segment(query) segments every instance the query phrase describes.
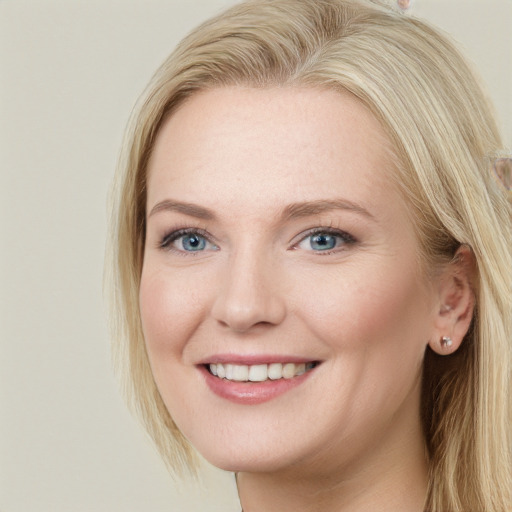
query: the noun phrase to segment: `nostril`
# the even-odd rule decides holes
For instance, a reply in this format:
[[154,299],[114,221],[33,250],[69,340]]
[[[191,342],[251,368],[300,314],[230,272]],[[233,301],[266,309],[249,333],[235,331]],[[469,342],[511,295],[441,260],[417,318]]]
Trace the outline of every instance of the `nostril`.
[[233,297],[219,297],[216,303],[212,309],[212,315],[217,321],[219,325],[240,333],[257,328],[266,328],[280,324],[285,317],[286,313],[285,305],[276,298],[262,297],[257,300],[246,301],[242,304]]
[[253,333],[257,331],[263,331],[271,328],[275,326],[275,324],[271,322],[266,321],[252,322],[251,321],[244,323],[237,321],[231,321],[227,322],[222,320],[217,320],[221,328],[228,329],[234,333],[240,334],[249,333]]

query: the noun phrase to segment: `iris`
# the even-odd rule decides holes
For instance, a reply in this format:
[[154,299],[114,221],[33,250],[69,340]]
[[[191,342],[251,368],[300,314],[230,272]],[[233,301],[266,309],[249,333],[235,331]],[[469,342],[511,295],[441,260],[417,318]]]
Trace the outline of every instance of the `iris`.
[[190,234],[188,235],[183,235],[181,238],[181,243],[183,250],[188,251],[200,251],[205,249],[207,241],[202,237],[196,234]]
[[313,250],[321,251],[330,250],[335,248],[337,244],[337,236],[326,233],[318,233],[310,236],[310,245]]

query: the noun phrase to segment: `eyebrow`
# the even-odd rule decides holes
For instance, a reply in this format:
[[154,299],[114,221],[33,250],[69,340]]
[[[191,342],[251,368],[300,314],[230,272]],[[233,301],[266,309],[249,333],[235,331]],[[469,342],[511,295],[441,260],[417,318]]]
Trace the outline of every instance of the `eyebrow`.
[[155,205],[149,213],[148,218],[157,213],[163,211],[178,212],[190,216],[205,220],[214,220],[215,218],[213,211],[201,206],[190,203],[174,201],[172,200],[163,200]]
[[[347,210],[364,216],[370,219],[375,220],[374,216],[367,210],[361,206],[348,200],[340,199],[335,199],[331,200],[319,200],[307,202],[299,202],[288,205],[283,209],[280,218],[284,221],[320,214],[324,212],[335,210]],[[195,204],[170,200],[166,199],[156,204],[149,213],[148,218],[155,214],[163,211],[176,212],[204,220],[215,220],[216,216],[212,210]]]
[[347,210],[361,215],[373,220],[375,220],[374,216],[366,209],[356,203],[342,199],[334,199],[332,200],[320,200],[308,202],[302,202],[290,204],[283,210],[282,217],[283,220],[289,220],[314,215],[333,210]]

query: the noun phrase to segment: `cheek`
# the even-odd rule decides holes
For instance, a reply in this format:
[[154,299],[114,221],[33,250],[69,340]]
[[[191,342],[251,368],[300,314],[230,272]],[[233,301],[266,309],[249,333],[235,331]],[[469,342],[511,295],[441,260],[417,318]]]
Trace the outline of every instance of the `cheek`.
[[153,368],[158,360],[163,362],[170,356],[178,357],[195,327],[197,318],[200,314],[199,302],[192,286],[188,286],[180,280],[165,275],[165,271],[154,272],[148,271],[143,271],[141,279],[139,301],[143,330],[149,357]]
[[328,348],[332,356],[329,360],[331,375],[336,389],[340,389],[340,403],[344,404],[339,422],[344,422],[343,417],[358,418],[356,422],[364,430],[362,425],[390,421],[394,413],[413,400],[419,400],[419,386],[424,352],[428,337],[430,321],[428,297],[422,290],[416,272],[407,270],[407,266],[389,266],[372,271],[371,266],[365,265],[365,271],[357,272],[354,267],[345,279],[331,280],[332,285],[322,294],[309,293],[308,324]]
[[421,355],[429,338],[431,319],[428,295],[415,270],[410,268],[410,264],[401,265],[396,263],[374,269],[369,265],[347,268],[342,272],[338,272],[321,281],[327,285],[303,291],[304,302],[302,308],[307,314],[307,321],[324,340],[328,340],[332,347],[358,351],[369,348],[376,349],[381,348],[380,356],[388,349],[393,352],[413,350]]

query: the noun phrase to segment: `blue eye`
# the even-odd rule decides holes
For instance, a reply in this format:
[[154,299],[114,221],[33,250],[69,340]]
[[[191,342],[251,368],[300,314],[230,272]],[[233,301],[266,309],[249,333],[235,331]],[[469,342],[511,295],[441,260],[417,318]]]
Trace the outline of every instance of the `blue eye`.
[[188,235],[184,235],[177,239],[176,242],[181,242],[182,249],[186,251],[201,251],[205,249],[207,242],[204,238],[196,234],[192,234]]
[[321,251],[334,249],[336,246],[338,241],[336,237],[331,234],[323,233],[315,234],[309,237],[309,242],[312,249],[316,251]]
[[344,245],[354,243],[355,239],[347,233],[341,231],[317,230],[303,238],[298,245],[299,248],[310,251],[328,253],[339,248]]
[[216,250],[219,248],[209,241],[206,237],[196,230],[179,230],[174,232],[173,232],[163,238],[159,245],[162,248],[168,249],[177,252],[186,253],[201,252],[207,250]]

